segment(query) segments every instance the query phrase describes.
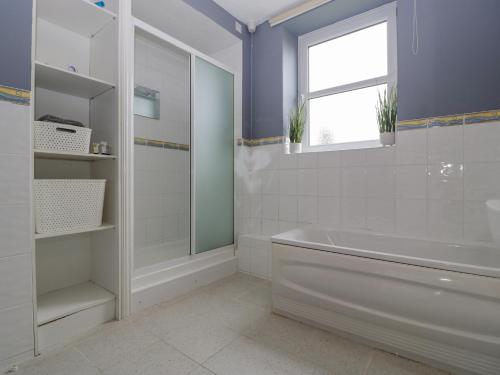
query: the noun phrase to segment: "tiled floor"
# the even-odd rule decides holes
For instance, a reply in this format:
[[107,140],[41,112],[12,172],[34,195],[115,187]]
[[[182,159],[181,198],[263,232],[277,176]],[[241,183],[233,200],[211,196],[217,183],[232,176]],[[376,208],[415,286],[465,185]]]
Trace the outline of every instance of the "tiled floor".
[[220,282],[213,284],[174,302],[151,308],[127,320],[108,324],[102,329],[60,352],[44,356],[20,367],[18,374],[57,375],[126,375],[130,374],[153,375],[281,375],[318,375],[322,374],[343,375],[359,374],[408,375],[424,374],[437,375],[445,373],[426,366],[373,349],[271,313],[270,284],[264,281],[238,274]]

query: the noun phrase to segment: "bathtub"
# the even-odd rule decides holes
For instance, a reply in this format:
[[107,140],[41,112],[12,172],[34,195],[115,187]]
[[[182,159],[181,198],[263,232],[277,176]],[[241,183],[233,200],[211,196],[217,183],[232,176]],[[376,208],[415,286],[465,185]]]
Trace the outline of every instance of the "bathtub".
[[492,246],[473,244],[455,244],[381,235],[364,232],[337,231],[314,226],[289,231],[273,237],[272,282],[273,309],[277,313],[344,334],[394,353],[459,373],[500,375],[500,250]]

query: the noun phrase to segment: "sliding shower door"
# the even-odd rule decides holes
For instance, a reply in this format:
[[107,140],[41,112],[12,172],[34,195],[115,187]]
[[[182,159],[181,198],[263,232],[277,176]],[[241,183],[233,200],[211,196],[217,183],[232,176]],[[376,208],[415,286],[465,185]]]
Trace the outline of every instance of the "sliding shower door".
[[193,147],[192,160],[192,249],[194,253],[200,253],[233,244],[234,240],[234,138],[234,78],[232,74],[221,68],[199,57],[195,57],[192,63],[192,99],[192,141]]

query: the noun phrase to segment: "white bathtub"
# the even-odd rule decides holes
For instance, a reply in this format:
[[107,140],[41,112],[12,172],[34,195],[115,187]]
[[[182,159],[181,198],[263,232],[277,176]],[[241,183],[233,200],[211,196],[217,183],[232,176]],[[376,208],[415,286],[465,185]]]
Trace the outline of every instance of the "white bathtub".
[[313,226],[290,231],[273,237],[272,279],[273,283],[273,309],[278,313],[353,336],[389,351],[460,373],[500,374],[500,249],[483,245],[463,245],[385,236],[362,232],[334,231]]

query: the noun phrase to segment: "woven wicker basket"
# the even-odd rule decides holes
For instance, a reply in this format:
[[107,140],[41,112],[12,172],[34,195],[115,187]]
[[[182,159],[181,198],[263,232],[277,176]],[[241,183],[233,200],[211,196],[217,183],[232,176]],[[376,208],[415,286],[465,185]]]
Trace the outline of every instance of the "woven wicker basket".
[[90,229],[98,227],[102,225],[102,218],[105,188],[106,180],[60,180],[54,179],[50,180],[38,179],[34,181],[35,211],[35,221],[36,233],[47,233],[62,232],[80,229]]

